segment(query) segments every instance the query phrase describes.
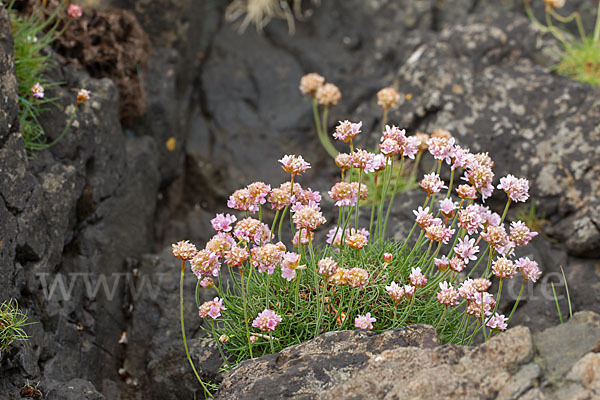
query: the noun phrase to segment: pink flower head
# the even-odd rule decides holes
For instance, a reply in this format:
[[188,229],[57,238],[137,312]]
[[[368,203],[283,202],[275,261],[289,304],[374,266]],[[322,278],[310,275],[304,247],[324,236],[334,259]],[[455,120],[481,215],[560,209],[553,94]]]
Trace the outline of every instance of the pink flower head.
[[360,134],[362,125],[362,121],[357,123],[353,123],[347,120],[339,122],[333,137],[341,141],[346,142],[350,141],[354,138],[359,134]]
[[450,164],[453,156],[454,156],[454,146],[455,140],[451,136],[450,138],[444,137],[436,137],[432,136],[427,142],[429,152],[433,155],[435,159],[440,160],[445,160],[446,164]]
[[206,289],[214,288],[215,287],[214,280],[210,277],[204,277],[200,282],[200,286]]
[[237,240],[242,240],[248,242],[248,243],[253,242],[258,245],[269,242],[272,236],[269,227],[265,224],[256,219],[249,217],[237,222],[233,230],[233,234]]
[[473,287],[479,292],[484,292],[488,290],[491,286],[492,282],[488,279],[482,278],[477,278],[473,280]]
[[258,205],[265,204],[267,196],[271,190],[271,186],[262,182],[255,182],[247,186],[249,192],[253,202]]
[[416,289],[414,286],[410,285],[404,285],[403,290],[404,288],[404,295],[408,297],[410,297],[414,296]]
[[321,212],[319,208],[314,202],[300,209],[295,211],[292,219],[294,224],[296,225],[297,229],[302,229],[315,230],[319,226],[325,223],[326,221]]
[[197,252],[196,246],[191,243],[187,240],[181,241],[175,244],[172,244],[172,253],[174,257],[179,258],[183,260],[190,260],[194,257]]
[[457,245],[454,248],[455,253],[463,259],[465,264],[471,260],[475,260],[477,259],[476,255],[479,251],[479,246],[475,246],[475,239],[473,238],[470,239],[467,234],[463,239],[458,239]]
[[486,229],[481,234],[482,239],[489,243],[490,246],[497,250],[509,244],[509,238],[503,226],[498,226],[488,225]]
[[359,329],[372,330],[373,328],[372,322],[376,322],[376,318],[372,317],[371,316],[370,312],[367,312],[365,316],[358,315],[355,319],[355,327]]
[[464,184],[462,184],[457,187],[456,191],[459,197],[463,199],[470,200],[475,200],[477,197],[477,192],[476,188],[470,185]]
[[211,275],[216,277],[219,273],[220,265],[218,257],[216,253],[204,249],[197,252],[195,256],[190,261],[192,271],[196,276],[199,280],[200,279],[205,276]]
[[330,229],[327,235],[326,243],[333,245],[331,246],[339,247],[341,244],[342,236],[344,236],[344,244],[346,243],[348,236],[353,235],[358,232],[365,237],[368,238],[369,232],[364,228],[357,231],[354,227],[349,229],[347,227],[345,230],[335,227]]
[[503,189],[506,193],[511,201],[518,202],[525,202],[529,197],[529,181],[523,178],[519,179],[510,174],[500,179],[500,184],[496,187],[499,189]]
[[418,153],[421,142],[419,138],[415,136],[411,136],[407,138],[405,143],[401,146],[401,155],[407,157],[411,159],[415,159],[415,155]]
[[392,262],[393,260],[393,254],[388,252],[387,252],[383,254],[384,262],[386,264],[388,264]]
[[420,227],[424,229],[428,227],[433,224],[434,219],[433,215],[429,212],[429,206],[424,209],[420,206],[419,205],[418,210],[413,210],[413,214],[416,216],[416,222]]
[[82,10],[81,6],[74,4],[69,5],[69,6],[67,10],[67,14],[72,18],[77,19],[81,17],[82,15]]
[[386,125],[385,130],[381,139],[381,142],[384,142],[388,138],[393,140],[397,142],[399,146],[403,145],[406,140],[405,131],[406,130],[401,130],[398,128],[399,127]]
[[403,298],[405,293],[403,287],[400,286],[393,281],[390,285],[385,287],[386,290],[394,302],[394,303],[398,304],[402,299]]
[[473,297],[468,303],[466,313],[473,316],[477,318],[482,318],[481,312],[483,308],[483,313],[485,317],[489,317],[491,315],[496,303],[492,295],[486,292],[482,292],[480,293],[476,293]]
[[484,221],[479,212],[478,206],[471,205],[459,211],[458,216],[459,226],[467,230],[468,234],[474,234],[479,228],[483,226]]
[[364,170],[371,164],[373,160],[374,154],[362,149],[356,149],[352,154],[352,163],[353,167]]
[[278,161],[282,164],[282,168],[287,172],[293,175],[299,175],[303,173],[310,168],[310,164],[305,161],[302,156],[290,155],[286,155]]
[[429,194],[438,193],[443,188],[447,188],[443,182],[440,178],[438,174],[434,173],[426,174],[420,184],[421,188]]
[[458,290],[460,296],[466,300],[472,300],[478,293],[474,286],[474,283],[473,279],[466,279],[465,282],[464,280]]
[[349,235],[345,238],[345,242],[350,248],[359,250],[365,247],[368,243],[368,238],[359,231]]
[[352,157],[350,154],[344,153],[339,153],[335,158],[335,164],[343,170],[348,170],[352,168]]
[[225,261],[229,267],[233,268],[241,265],[248,260],[249,256],[249,252],[246,247],[242,247],[237,245],[231,247],[231,249],[227,252],[225,252]]
[[464,259],[460,257],[455,255],[449,261],[449,268],[458,273],[459,273],[463,271],[466,265]]
[[229,214],[225,215],[222,213],[216,214],[216,217],[211,220],[211,224],[214,230],[220,232],[230,232],[232,229],[232,224],[236,222],[237,218],[234,216]]
[[84,89],[80,89],[77,94],[76,101],[76,106],[77,106],[82,103],[84,103],[89,100],[89,99],[91,92],[88,90]]
[[296,202],[299,202],[304,205],[309,205],[310,203],[314,203],[319,204],[322,199],[320,192],[314,191],[310,188],[300,191],[295,195],[296,199]]
[[259,314],[253,322],[252,326],[259,329],[264,332],[267,331],[273,331],[277,328],[278,323],[282,321],[282,318],[277,314],[275,312],[268,309],[266,309]]
[[300,259],[300,254],[288,252],[284,254],[281,264],[282,277],[289,281],[293,280],[296,276],[296,269],[300,269],[304,268],[299,265]]
[[250,192],[247,188],[236,190],[229,198],[227,204],[228,208],[244,211],[257,212],[259,209],[258,205],[255,202]]
[[358,198],[358,192],[357,187],[348,182],[337,182],[331,189],[328,193],[333,200],[336,200],[335,205],[339,207],[346,206],[354,206]]
[[458,304],[459,294],[457,290],[450,284],[445,281],[439,283],[440,290],[437,294],[437,299],[440,304],[447,306],[454,306]]
[[517,272],[517,267],[512,260],[508,259],[504,257],[499,257],[493,262],[492,271],[495,276],[499,278],[507,278],[509,279],[515,276]]
[[457,204],[454,202],[449,198],[442,199],[439,203],[440,210],[443,216],[447,218],[451,218],[453,214],[457,207]]
[[230,251],[231,248],[236,244],[234,239],[230,234],[223,232],[217,232],[217,234],[212,237],[206,245],[206,249],[211,252],[214,252],[219,258],[224,256],[226,252]]
[[213,301],[209,301],[202,304],[199,309],[199,316],[202,318],[210,317],[215,319],[221,316],[221,311],[227,310],[222,304],[224,299],[220,299],[216,296]]
[[539,233],[530,231],[526,224],[521,221],[515,221],[511,223],[510,230],[510,239],[514,244],[516,246],[525,246]]
[[366,168],[365,169],[366,172],[374,172],[383,171],[386,167],[387,166],[387,162],[386,158],[383,154],[379,153],[380,154],[375,154],[368,164]]
[[442,257],[434,259],[434,263],[437,269],[443,272],[447,270],[450,264],[450,260],[445,256],[442,256]]
[[249,337],[249,341],[252,343],[255,343],[258,339],[258,337],[254,335],[252,335]]
[[349,270],[346,276],[347,283],[351,286],[355,288],[363,289],[367,285],[369,281],[369,275],[367,271],[358,267],[356,267]]
[[451,229],[440,224],[432,224],[425,229],[425,232],[428,239],[445,244],[448,244],[453,235],[455,231],[454,229]]
[[474,156],[468,149],[464,149],[457,145],[455,145],[453,153],[453,163],[451,169],[455,170],[456,168],[471,169],[477,166],[477,162]]
[[40,99],[42,99],[44,96],[44,89],[42,85],[38,82],[32,86],[31,89],[31,90],[33,97]]
[[386,156],[390,157],[400,152],[400,147],[397,141],[391,138],[386,138],[379,146],[380,152]]
[[276,267],[281,261],[283,257],[283,251],[281,251],[277,245],[269,243],[259,247],[254,247],[251,251],[251,263],[257,268],[259,272],[264,272],[266,271],[269,275],[273,274]]
[[317,73],[311,73],[304,75],[301,79],[300,83],[299,88],[302,94],[311,94],[314,96],[319,88],[325,83],[325,78]]
[[496,313],[495,312],[494,316],[489,319],[487,323],[487,326],[492,329],[496,329],[502,331],[506,330],[507,328],[507,318],[503,315]]
[[[292,241],[293,246],[295,247],[299,247],[299,240],[302,245],[308,245],[309,243],[314,241],[314,234],[312,231],[308,231],[305,229],[300,230],[302,231],[296,231],[296,232]],[[302,232],[301,234],[299,233]]]
[[483,200],[491,196],[493,189],[492,181],[494,177],[494,174],[492,170],[489,166],[481,164],[472,169],[468,169],[465,171],[465,175],[462,179],[467,181],[473,185],[476,189],[480,191]]
[[415,268],[413,267],[409,276],[410,284],[416,287],[423,287],[427,284],[427,280],[425,276],[422,272],[420,268],[420,267]]
[[338,266],[337,262],[330,257],[326,257],[318,261],[318,273],[324,276],[326,280],[337,272]]
[[535,282],[541,277],[542,273],[539,268],[537,262],[531,260],[527,257],[523,258],[519,258],[515,263],[526,280],[530,280],[533,282]]

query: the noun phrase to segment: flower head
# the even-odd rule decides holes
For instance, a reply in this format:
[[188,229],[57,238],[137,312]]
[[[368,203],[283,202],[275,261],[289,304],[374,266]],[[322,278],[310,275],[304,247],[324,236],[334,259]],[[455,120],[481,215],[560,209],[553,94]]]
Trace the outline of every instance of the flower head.
[[347,236],[345,241],[346,243],[350,248],[359,250],[366,246],[368,242],[368,238],[360,232],[359,232],[354,233]]
[[487,323],[487,326],[492,329],[496,329],[502,331],[506,330],[507,328],[507,318],[503,315],[496,313],[495,312],[494,316],[489,319]]
[[489,243],[491,247],[497,250],[505,246],[509,243],[509,238],[503,226],[488,225],[485,230],[481,234],[482,239]]
[[403,286],[405,296],[410,297],[414,296],[416,289],[414,286],[410,285],[404,285],[404,288]]
[[352,168],[352,157],[350,154],[344,153],[339,153],[335,158],[335,164],[343,170],[348,170]]
[[72,18],[77,19],[81,17],[82,15],[82,10],[81,6],[74,4],[69,5],[69,6],[67,10],[67,14]]
[[542,273],[539,268],[537,262],[531,260],[527,257],[523,258],[519,258],[515,263],[526,280],[532,280],[530,281],[535,282],[540,278]]
[[359,329],[372,330],[373,328],[372,322],[376,322],[376,318],[372,317],[371,316],[370,312],[367,312],[365,316],[358,315],[355,319],[355,327]]
[[346,206],[354,206],[358,198],[358,191],[356,187],[351,183],[343,181],[335,184],[328,193],[333,200],[336,200],[335,205],[339,207]]
[[84,103],[89,99],[91,91],[84,89],[80,89],[78,93],[77,94],[76,102],[76,106],[82,103]]
[[361,133],[362,121],[357,123],[353,123],[347,120],[339,122],[335,132],[333,135],[334,138],[344,142],[347,142],[351,140]]
[[424,229],[430,226],[431,225],[436,223],[434,218],[433,216],[429,211],[429,206],[424,209],[420,206],[419,205],[418,210],[413,210],[413,213],[416,217],[416,222],[420,227]]
[[338,87],[331,83],[325,83],[317,89],[316,94],[315,92],[315,97],[318,103],[323,106],[333,106],[337,104],[341,99],[341,93]]
[[202,318],[210,317],[215,319],[221,316],[221,311],[227,310],[222,304],[224,300],[217,297],[215,297],[214,300],[206,302],[201,305],[199,309],[199,316]]
[[254,247],[251,251],[251,263],[257,268],[259,272],[266,272],[270,275],[273,274],[276,267],[281,261],[283,257],[283,251],[275,244],[268,243],[262,246]]
[[400,129],[394,125],[390,126],[386,124],[385,129],[381,138],[380,141],[383,142],[387,139],[391,139],[395,141],[400,145],[404,144],[406,140],[406,134],[404,129]]
[[450,284],[445,281],[439,283],[440,290],[437,294],[437,299],[440,304],[448,306],[454,306],[458,304],[459,294],[457,290]]
[[477,259],[476,255],[479,251],[479,246],[475,246],[475,238],[471,238],[467,235],[462,239],[458,239],[457,245],[454,248],[455,253],[463,259],[465,264],[471,260],[475,260]]
[[476,188],[470,185],[464,184],[462,184],[457,187],[456,191],[459,197],[463,199],[470,200],[475,200],[477,197],[477,192]]
[[441,224],[432,224],[425,229],[425,231],[427,238],[433,241],[440,242],[438,243],[448,244],[453,235],[455,230],[447,227]]
[[484,292],[488,290],[489,289],[491,285],[491,281],[488,279],[482,278],[478,278],[473,280],[473,286],[477,292]]
[[204,277],[200,282],[200,286],[206,289],[214,288],[215,287],[214,280],[210,277]]
[[387,252],[383,254],[384,259],[384,263],[387,264],[391,263],[393,260],[393,255],[394,254]]
[[227,204],[228,208],[244,211],[257,212],[259,209],[258,204],[256,204],[253,197],[248,189],[245,188],[236,190],[229,198]]
[[457,204],[449,198],[442,199],[439,203],[440,210],[443,216],[447,218],[451,218],[453,214],[457,207]]
[[380,151],[381,153],[389,157],[399,153],[400,151],[400,146],[397,141],[391,138],[387,138],[379,145]]
[[427,279],[420,269],[420,267],[415,268],[413,267],[409,276],[410,284],[416,287],[424,287],[427,283]]
[[450,137],[436,135],[436,131],[434,131],[433,136],[429,138],[427,143],[429,152],[433,155],[436,160],[445,160],[446,164],[450,164],[453,156],[454,156],[454,146],[455,142],[454,138]]
[[502,278],[511,278],[515,276],[517,272],[517,267],[512,260],[508,259],[505,257],[499,257],[493,262],[492,269],[493,274],[497,277]]
[[236,222],[237,218],[230,214],[225,215],[222,213],[216,214],[216,217],[211,220],[211,224],[214,230],[220,232],[230,232],[232,228],[232,224]]
[[368,230],[364,229],[364,228],[357,231],[355,228],[337,229],[339,228],[335,227],[330,229],[327,235],[326,243],[334,245],[332,246],[339,247],[341,244],[342,236],[344,236],[344,244],[346,244],[349,236],[353,235],[357,232],[364,236],[368,238],[369,234]]
[[352,160],[352,164],[354,168],[358,168],[364,170],[366,169],[368,165],[373,161],[374,154],[362,149],[357,149],[351,154]]
[[443,272],[447,270],[450,264],[450,260],[445,256],[442,256],[442,257],[434,259],[434,263],[437,269]]
[[543,0],[545,4],[546,4],[548,8],[562,8],[564,5],[566,1],[567,0]]
[[31,89],[31,90],[33,97],[40,99],[42,99],[44,96],[44,89],[42,85],[38,82],[32,86]]
[[249,252],[247,248],[235,245],[227,252],[226,251],[224,257],[225,261],[229,267],[233,268],[241,265],[248,260],[249,256]]
[[190,260],[191,269],[198,279],[200,279],[205,276],[211,275],[216,277],[219,273],[220,265],[219,260],[217,254],[208,250],[204,249],[197,252],[195,256]]
[[300,255],[296,253],[288,252],[284,254],[281,264],[282,277],[289,281],[293,280],[296,276],[296,270],[304,267],[299,265],[300,259]]
[[386,290],[394,302],[394,303],[398,304],[402,299],[403,298],[405,293],[403,287],[398,285],[393,280],[390,285],[385,287]]
[[317,205],[313,203],[295,211],[292,219],[294,224],[296,225],[297,229],[302,229],[315,230],[319,226],[325,223],[326,221]]
[[519,179],[510,174],[500,179],[500,184],[496,187],[499,189],[503,189],[511,200],[515,202],[525,202],[529,197],[529,181],[523,178]]
[[369,280],[369,275],[367,271],[358,267],[350,269],[346,275],[346,280],[349,285],[353,287],[362,289],[368,284]]
[[248,243],[253,242],[258,245],[269,242],[271,238],[271,233],[269,227],[265,224],[254,218],[248,217],[236,223],[233,232],[234,237],[238,240],[242,240],[248,242]]
[[449,261],[449,268],[458,273],[459,273],[463,271],[466,265],[466,264],[463,258],[455,255]]
[[513,221],[510,226],[510,239],[514,244],[516,246],[525,246],[539,233],[530,231],[526,224],[521,221]]
[[319,88],[324,84],[325,78],[320,75],[316,73],[310,73],[305,75],[301,78],[299,88],[303,95],[310,94],[314,96]]
[[324,276],[326,280],[337,272],[338,266],[337,262],[330,257],[326,257],[318,261],[317,266],[318,264],[318,273]]
[[447,188],[443,182],[440,178],[438,174],[434,173],[430,173],[425,175],[420,184],[421,188],[429,194],[438,193],[443,188]]
[[286,155],[278,161],[282,164],[282,168],[287,172],[293,175],[299,175],[306,171],[306,170],[310,168],[310,164],[305,161],[302,156],[290,155]]
[[262,182],[255,182],[247,186],[251,198],[254,204],[261,205],[265,203],[267,196],[271,190],[271,186]]
[[194,257],[197,252],[196,246],[191,243],[187,240],[181,241],[175,244],[172,244],[172,253],[174,257],[179,258],[183,260],[190,260]]
[[212,237],[206,245],[206,249],[211,252],[214,252],[218,257],[222,257],[230,250],[232,246],[235,246],[235,241],[231,235],[227,233],[223,232],[219,232]]
[[259,329],[264,332],[265,331],[273,331],[277,328],[278,323],[282,321],[282,318],[277,314],[275,312],[268,309],[266,309],[259,314],[253,321],[252,326]]
[[401,97],[397,90],[391,87],[387,87],[380,90],[377,94],[377,104],[385,110],[389,110],[389,109],[397,106],[401,102]]
[[479,212],[479,210],[476,206],[472,204],[463,209],[459,211],[458,216],[459,226],[467,230],[468,234],[472,234],[476,232],[479,228],[483,226],[484,221]]

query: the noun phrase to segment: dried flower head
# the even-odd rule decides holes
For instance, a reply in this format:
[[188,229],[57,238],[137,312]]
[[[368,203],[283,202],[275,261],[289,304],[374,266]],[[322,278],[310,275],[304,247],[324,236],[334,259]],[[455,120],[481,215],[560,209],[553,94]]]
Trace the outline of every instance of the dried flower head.
[[316,92],[315,97],[317,101],[320,105],[328,107],[329,106],[333,106],[337,104],[341,99],[341,93],[338,87],[331,83],[325,83],[324,85],[320,86]]
[[368,284],[369,280],[369,275],[367,271],[362,268],[357,267],[350,269],[347,273],[345,278],[347,283],[354,288],[358,288],[362,289]]
[[172,253],[174,257],[179,258],[183,260],[190,260],[194,257],[197,252],[196,246],[187,240],[181,241],[175,244],[172,244]]
[[451,133],[447,130],[438,128],[439,129],[434,129],[432,132],[432,137],[448,139],[452,138],[452,137]]
[[258,314],[258,315],[253,322],[252,326],[259,329],[264,332],[265,331],[273,331],[277,328],[278,323],[282,321],[281,317],[273,311],[268,309],[266,309]]
[[372,330],[373,328],[372,322],[376,322],[376,318],[372,317],[371,316],[370,312],[367,312],[365,316],[358,315],[355,319],[355,327],[359,329]]
[[338,266],[337,262],[330,257],[322,258],[318,263],[318,273],[324,276],[326,280],[335,274],[338,270]]
[[397,90],[391,87],[387,87],[380,90],[377,94],[377,104],[385,110],[396,107],[401,101],[401,97]]
[[310,94],[314,96],[319,88],[325,83],[325,78],[320,75],[316,73],[310,73],[305,75],[301,78],[299,88],[302,94],[307,95],[305,94]]

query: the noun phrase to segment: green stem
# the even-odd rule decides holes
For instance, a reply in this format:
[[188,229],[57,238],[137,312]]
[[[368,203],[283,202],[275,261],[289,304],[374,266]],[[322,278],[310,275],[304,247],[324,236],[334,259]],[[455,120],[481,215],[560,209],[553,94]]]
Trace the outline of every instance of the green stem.
[[383,236],[385,235],[387,227],[387,224],[390,213],[395,197],[396,194],[398,190],[398,185],[401,179],[401,176],[403,168],[404,160],[404,156],[402,156],[400,166],[396,177],[396,181],[395,184],[387,210],[385,219],[383,225],[383,230],[381,234]]
[[182,264],[180,280],[180,316],[182,336],[185,350],[187,358],[199,383],[200,383],[203,388],[206,395],[212,398],[213,397],[206,385],[199,376],[199,375],[190,356],[185,333],[184,320],[183,295],[184,274],[185,270],[185,260],[181,258]]
[[509,322],[517,307],[522,296],[526,281],[527,280],[523,279],[519,295],[511,311],[507,320]]
[[250,341],[250,334],[249,330],[247,313],[246,298],[246,294],[244,284],[243,270],[243,266],[240,267],[241,279],[242,296],[243,304],[244,319],[247,335],[247,340],[249,348],[250,357],[252,360],[253,356],[252,349],[252,345]]
[[597,12],[596,21],[593,35],[593,39],[594,43],[598,43],[598,42],[600,39],[600,3],[599,1]]
[[313,99],[313,113],[317,130],[317,134],[320,141],[323,146],[330,156],[333,158],[337,157],[338,152],[335,148],[331,142],[327,133],[327,123],[328,107],[325,107],[323,113],[323,122],[319,117],[317,100]]

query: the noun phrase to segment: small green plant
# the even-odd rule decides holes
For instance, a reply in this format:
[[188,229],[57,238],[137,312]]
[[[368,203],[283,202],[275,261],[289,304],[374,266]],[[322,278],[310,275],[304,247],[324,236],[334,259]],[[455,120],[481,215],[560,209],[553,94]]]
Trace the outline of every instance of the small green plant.
[[29,337],[23,328],[31,323],[27,323],[27,314],[21,311],[16,300],[9,300],[0,304],[0,352],[6,351],[11,344],[15,341],[27,341]]
[[[67,28],[68,22],[59,30],[61,19],[57,17],[65,11],[67,2],[56,8],[49,17],[44,17],[42,10],[45,3],[34,9],[32,15],[20,15],[14,7],[14,0],[7,7],[11,21],[11,25],[14,42],[15,67],[18,86],[19,122],[28,155],[32,158],[36,152],[50,147],[60,141],[73,122],[79,101],[77,103],[67,124],[60,135],[53,141],[48,144],[44,130],[39,120],[40,113],[45,110],[47,105],[55,104],[56,99],[46,97],[45,92],[60,85],[60,82],[50,82],[44,74],[51,63],[49,49],[52,44]],[[78,18],[81,14],[81,7],[71,4],[67,12],[71,18]]]
[[[593,85],[600,86],[600,3],[599,1],[594,31],[590,36],[586,35],[579,13],[575,12],[566,17],[560,14],[556,10],[564,5],[565,0],[543,0],[546,5],[545,12],[545,25],[536,19],[531,8],[531,0],[525,0],[525,10],[530,19],[545,32],[549,32],[560,41],[564,49],[560,56],[561,60],[554,68],[558,73],[579,81],[588,83]],[[575,23],[579,37],[573,36],[565,30],[555,25],[554,21],[564,24]]]

